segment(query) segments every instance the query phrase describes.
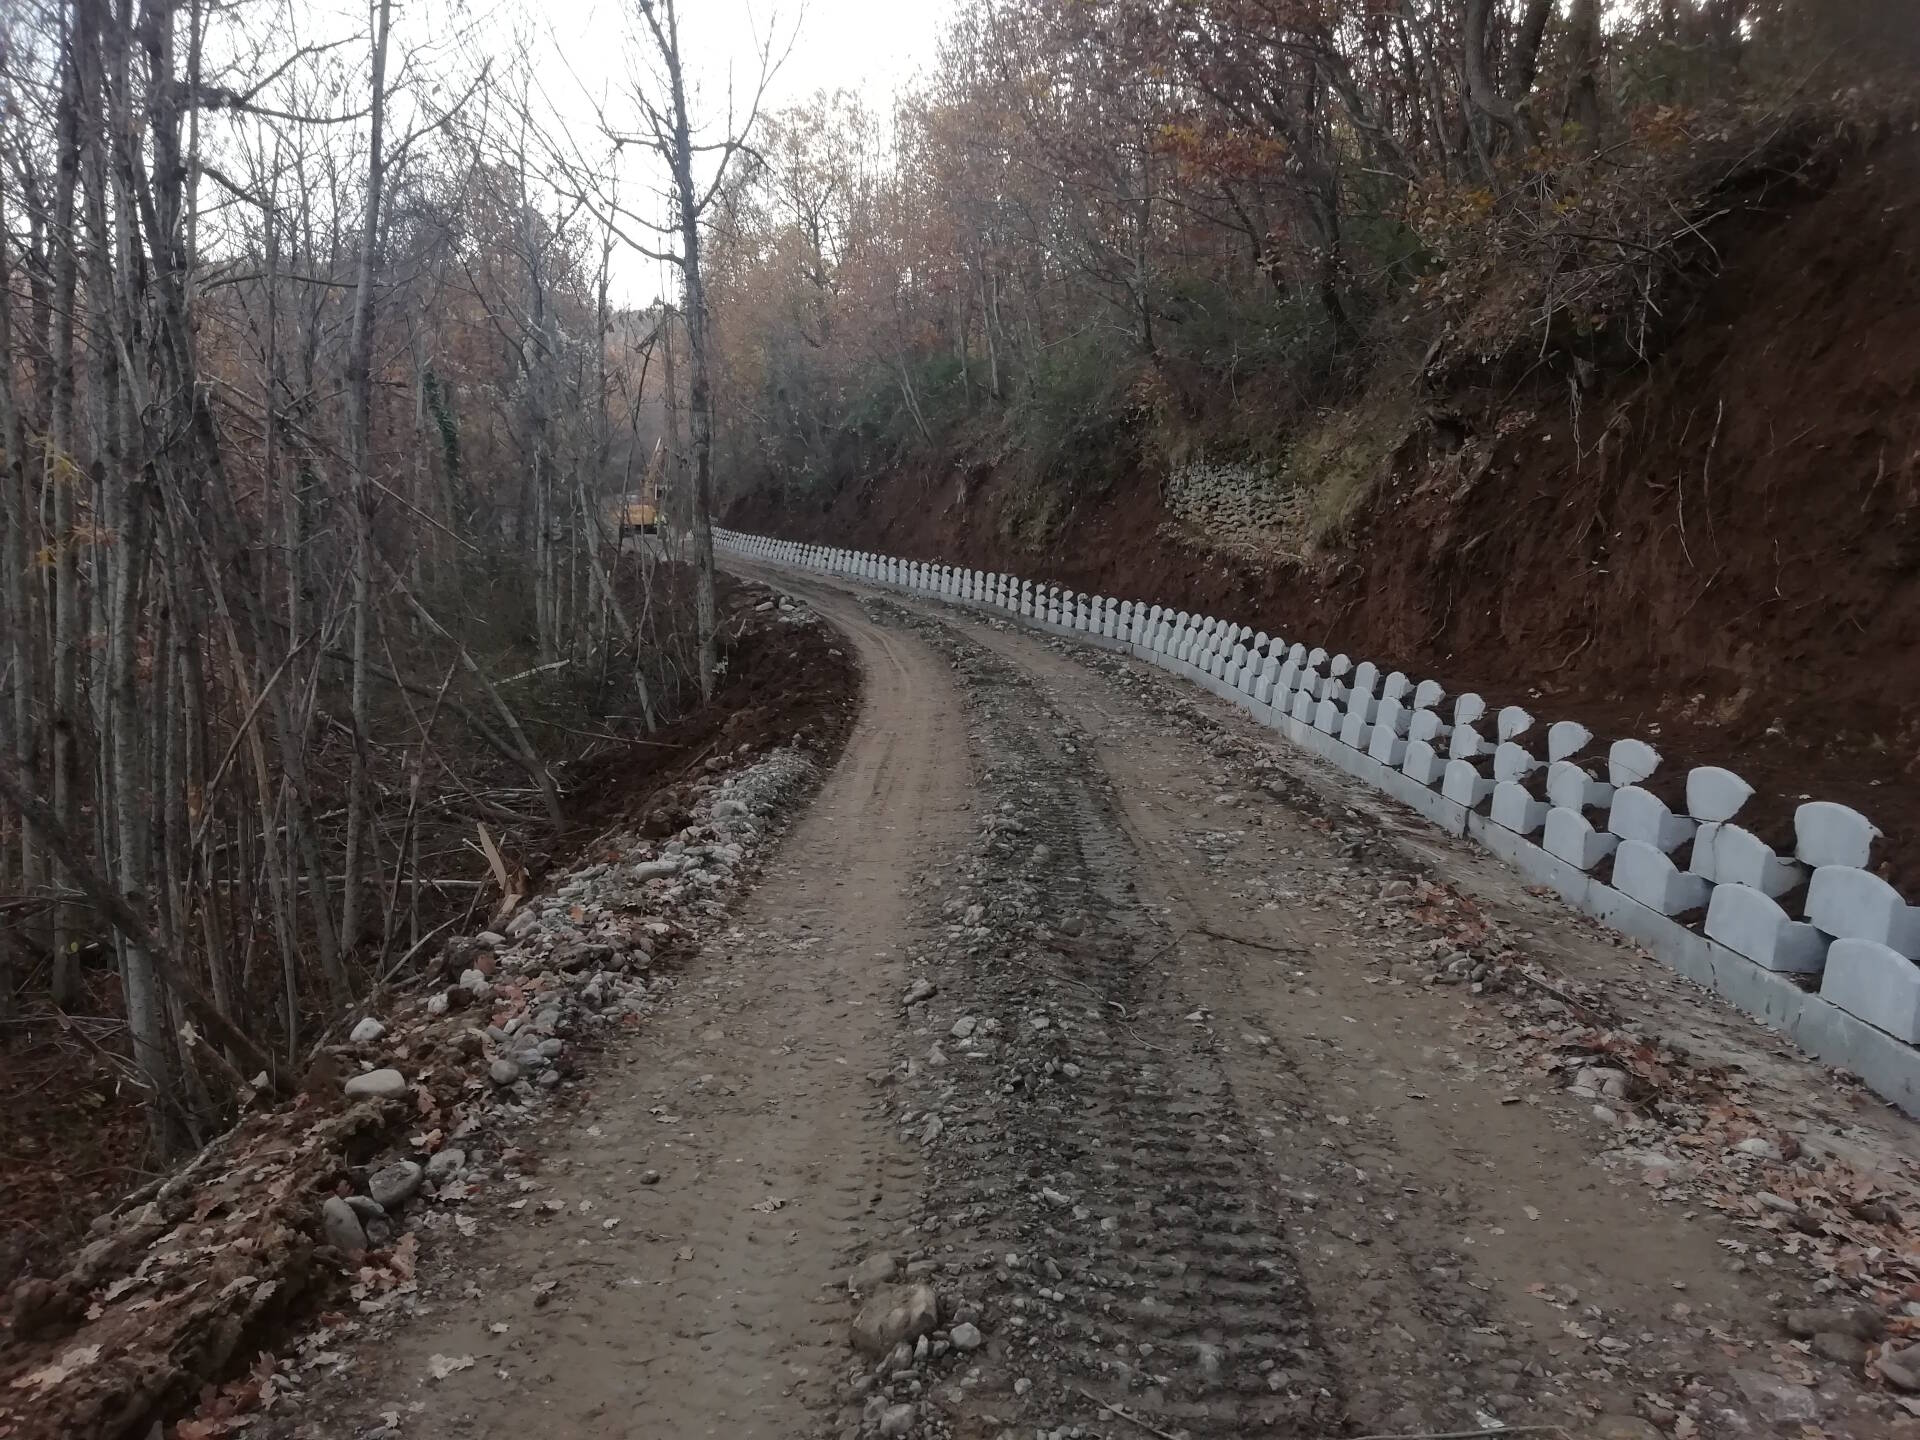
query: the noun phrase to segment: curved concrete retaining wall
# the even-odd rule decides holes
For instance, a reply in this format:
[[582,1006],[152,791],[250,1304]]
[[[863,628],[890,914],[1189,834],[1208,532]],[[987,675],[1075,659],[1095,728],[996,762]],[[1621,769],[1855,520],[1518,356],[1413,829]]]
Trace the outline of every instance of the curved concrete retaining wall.
[[1642,785],[1662,762],[1653,746],[1631,739],[1589,754],[1593,736],[1575,721],[1544,724],[1518,705],[1492,713],[1478,694],[1447,695],[1441,685],[1224,620],[1159,605],[1082,594],[1012,576],[716,530],[718,547],[751,558],[1003,613],[1045,630],[1134,655],[1229,699],[1295,743],[1392,796],[1455,835],[1469,836],[1571,904],[1638,942],[1663,961],[1790,1037],[1811,1056],[1848,1070],[1911,1115],[1920,1109],[1920,912],[1869,869],[1877,829],[1854,809],[1818,800],[1798,807],[1793,853],[1780,855],[1736,821],[1753,788],[1730,770],[1702,766],[1686,775],[1684,812],[1675,812]]

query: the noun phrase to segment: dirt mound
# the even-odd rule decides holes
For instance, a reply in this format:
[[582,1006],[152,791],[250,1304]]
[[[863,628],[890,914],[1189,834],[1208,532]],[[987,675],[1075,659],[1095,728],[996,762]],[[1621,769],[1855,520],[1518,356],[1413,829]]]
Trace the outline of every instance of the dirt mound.
[[1910,894],[1920,894],[1920,262],[1920,143],[1905,135],[1848,164],[1819,191],[1729,213],[1707,235],[1723,265],[1650,363],[1573,393],[1559,380],[1446,397],[1456,424],[1403,445],[1342,553],[1309,565],[1263,565],[1210,548],[1172,522],[1156,475],[1120,474],[1105,491],[1068,497],[1045,552],[1009,553],[1005,517],[1027,503],[1003,476],[897,475],[843,491],[823,509],[788,508],[751,496],[728,519],[735,527],[1048,576],[1076,588],[1193,606],[1528,706],[1544,719],[1579,718],[1600,734],[1648,737],[1675,764],[1713,760],[1739,770],[1760,790],[1749,817],[1778,842],[1795,802],[1811,796],[1855,804],[1888,832],[1883,869]]

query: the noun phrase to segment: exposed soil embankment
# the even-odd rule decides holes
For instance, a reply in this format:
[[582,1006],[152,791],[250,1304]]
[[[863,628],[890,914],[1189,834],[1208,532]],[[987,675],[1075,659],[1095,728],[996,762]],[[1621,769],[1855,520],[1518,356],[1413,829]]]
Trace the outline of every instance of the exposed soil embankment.
[[1920,893],[1920,258],[1920,144],[1907,136],[1853,162],[1820,192],[1728,215],[1708,235],[1723,265],[1650,363],[1579,390],[1544,376],[1444,397],[1445,428],[1424,427],[1402,446],[1342,549],[1305,564],[1253,562],[1181,527],[1163,503],[1159,474],[1116,474],[1105,492],[1071,497],[1045,550],[1010,550],[1006,517],[1021,500],[1003,475],[894,474],[809,505],[748,496],[727,518],[737,528],[1041,576],[1081,589],[1204,610],[1530,707],[1541,719],[1580,718],[1603,736],[1641,734],[1676,762],[1712,760],[1736,768],[1760,789],[1747,818],[1780,843],[1793,805],[1809,795],[1855,804],[1888,832],[1886,869],[1909,894]]

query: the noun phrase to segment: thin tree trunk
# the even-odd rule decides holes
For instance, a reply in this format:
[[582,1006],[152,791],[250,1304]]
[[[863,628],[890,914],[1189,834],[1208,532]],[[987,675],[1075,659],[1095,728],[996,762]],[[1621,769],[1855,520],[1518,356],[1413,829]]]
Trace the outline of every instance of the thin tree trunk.
[[249,1067],[273,1073],[270,1057],[228,1019],[156,940],[143,917],[87,864],[84,848],[56,818],[50,806],[40,801],[8,759],[0,758],[0,796],[42,834],[49,853],[62,865],[77,888],[116,930],[153,959],[157,973],[214,1038],[231,1048]]
[[688,403],[692,475],[692,544],[696,578],[696,608],[700,682],[703,699],[712,699],[717,671],[717,624],[712,523],[713,458],[709,324],[701,264],[699,196],[693,172],[691,127],[677,28],[677,11],[673,0],[663,0],[665,28],[655,30],[670,84],[671,166],[678,208],[685,319],[688,333],[690,371]]
[[[32,643],[33,618],[29,600],[30,532],[32,509],[26,465],[26,432],[15,398],[14,336],[10,276],[14,273],[5,220],[7,171],[0,165],[0,452],[0,521],[6,532],[0,539],[0,591],[6,610],[6,653],[0,664],[8,672],[11,703],[8,718],[12,753],[21,771],[31,776],[35,769],[35,648]],[[35,839],[23,824],[18,837],[18,874],[22,889],[31,892],[40,883],[41,871]],[[0,1006],[11,992],[4,978],[0,978]],[[0,884],[8,877],[5,856],[0,854]],[[0,112],[8,107],[8,92],[0,85]]]
[[[82,100],[77,52],[85,43],[86,7],[77,8],[67,39],[53,215],[47,236],[53,271],[48,351],[51,374],[50,416],[44,484],[52,499],[53,611],[51,716],[52,814],[64,831],[73,829],[79,813],[76,789],[78,669],[80,611],[72,494],[81,474],[75,454],[75,308],[78,297],[79,258],[75,241],[75,210],[79,176]],[[54,905],[52,998],[57,1007],[72,1007],[79,994],[77,947],[70,934],[66,907]]]
[[369,689],[366,671],[371,618],[373,565],[371,423],[373,320],[372,293],[383,181],[382,138],[386,62],[391,0],[377,0],[371,15],[372,85],[367,189],[347,369],[348,446],[352,468],[349,503],[354,539],[351,710],[354,733],[345,848],[345,878],[340,935],[345,947],[358,944],[362,895],[361,854],[368,802],[366,764]]

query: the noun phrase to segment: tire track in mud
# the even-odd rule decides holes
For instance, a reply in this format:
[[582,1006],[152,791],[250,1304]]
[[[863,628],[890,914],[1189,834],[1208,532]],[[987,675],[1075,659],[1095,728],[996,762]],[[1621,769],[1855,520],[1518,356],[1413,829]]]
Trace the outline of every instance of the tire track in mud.
[[[1284,1215],[1271,1204],[1255,1138],[1235,1099],[1204,1016],[1182,1014],[1169,960],[1179,936],[1137,890],[1137,857],[1088,740],[1050,705],[1028,675],[942,624],[884,601],[866,601],[873,619],[912,628],[952,664],[964,693],[985,821],[947,897],[926,973],[940,990],[910,1011],[911,1054],[902,1062],[896,1123],[927,1146],[929,1176],[916,1271],[937,1274],[949,1320],[974,1319],[990,1338],[984,1353],[936,1385],[920,1420],[927,1433],[993,1436],[1012,1423],[1063,1436],[1129,1430],[1108,1405],[1166,1432],[1194,1437],[1335,1433],[1345,1412],[1341,1387],[1320,1341]],[[869,1378],[862,1407],[845,1415],[854,1434],[876,1427],[887,1403],[918,1394],[921,1380],[905,1374]]]

